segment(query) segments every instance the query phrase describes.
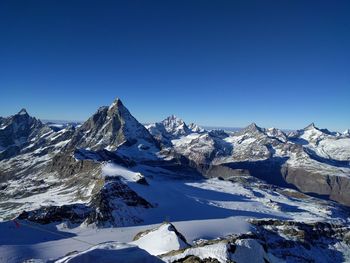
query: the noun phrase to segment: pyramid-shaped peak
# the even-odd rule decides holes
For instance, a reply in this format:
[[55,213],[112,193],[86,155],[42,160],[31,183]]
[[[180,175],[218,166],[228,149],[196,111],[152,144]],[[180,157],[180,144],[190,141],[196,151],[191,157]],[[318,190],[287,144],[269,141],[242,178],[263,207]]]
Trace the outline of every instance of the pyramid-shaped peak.
[[79,127],[70,143],[69,147],[80,148],[90,148],[90,150],[99,150],[107,148],[108,150],[113,151],[117,149],[121,145],[127,142],[130,145],[134,144],[141,140],[150,144],[150,145],[154,145],[154,138],[149,134],[148,130],[133,117],[126,107],[122,104],[121,100],[118,98],[109,106],[100,107],[97,112],[93,114],[90,118]]
[[254,122],[252,122],[252,123],[247,126],[253,128],[258,128],[257,124]]
[[124,106],[121,100],[119,100],[121,99],[117,97],[109,107],[109,109],[113,109],[112,108]]
[[317,128],[314,123],[313,121],[312,123],[305,127],[304,130],[317,129]]
[[251,134],[256,134],[265,133],[265,129],[260,127],[253,122],[254,123],[252,123],[246,127],[241,130],[236,132],[237,135],[241,135],[246,133]]
[[113,102],[108,108],[107,113],[107,115],[112,116],[116,115],[120,117],[123,117],[128,119],[133,118],[131,115],[131,114],[128,109],[127,109],[119,98],[116,98]]
[[28,115],[28,114],[25,108],[23,108],[16,114],[19,115]]
[[257,124],[253,122],[254,123],[252,123],[245,128],[245,130],[256,131],[260,131],[263,129],[257,125]]

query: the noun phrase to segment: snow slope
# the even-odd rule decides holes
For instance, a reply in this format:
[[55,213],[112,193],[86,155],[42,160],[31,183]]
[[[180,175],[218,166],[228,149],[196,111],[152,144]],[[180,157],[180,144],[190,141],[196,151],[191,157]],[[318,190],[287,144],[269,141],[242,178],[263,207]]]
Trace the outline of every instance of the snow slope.
[[[247,184],[240,182],[223,181],[218,179],[213,179],[198,181],[180,180],[168,171],[162,169],[139,165],[131,169],[117,167],[118,175],[126,179],[129,186],[141,196],[154,205],[154,208],[146,209],[137,215],[143,219],[143,223],[133,227],[105,228],[96,228],[84,225],[78,226],[67,223],[56,225],[39,225],[24,221],[19,221],[20,225],[19,229],[12,221],[0,223],[0,252],[2,262],[19,262],[24,259],[35,258],[46,260],[61,257],[72,251],[82,251],[100,243],[109,241],[122,242],[131,242],[137,233],[155,227],[165,220],[170,220],[179,232],[183,234],[189,243],[199,239],[210,239],[231,234],[244,233],[250,230],[251,226],[246,220],[250,218],[265,218],[288,219],[296,221],[319,221],[348,223],[348,220],[341,208],[330,202],[320,200],[302,195],[299,199],[296,191],[276,188],[267,185],[259,181],[254,181]],[[158,240],[154,244],[158,244],[165,239],[148,236],[140,239],[137,243],[152,254],[158,254],[184,245],[165,227],[154,233],[162,234],[171,241],[158,247],[149,246],[149,240]],[[132,178],[135,173],[140,173],[145,176],[149,185],[143,185],[133,182]]]
[[171,251],[176,250],[182,249],[188,247],[185,239],[178,234],[174,226],[168,223],[165,223],[156,228],[146,232],[135,240],[132,243],[147,251],[153,255],[158,255],[166,253]]
[[158,258],[150,255],[146,251],[134,246],[128,244],[124,244],[116,242],[110,242],[95,246],[85,251],[68,256],[54,262],[57,263],[71,263],[92,262],[115,263],[116,261],[119,263],[140,263],[138,262],[152,263],[163,262]]

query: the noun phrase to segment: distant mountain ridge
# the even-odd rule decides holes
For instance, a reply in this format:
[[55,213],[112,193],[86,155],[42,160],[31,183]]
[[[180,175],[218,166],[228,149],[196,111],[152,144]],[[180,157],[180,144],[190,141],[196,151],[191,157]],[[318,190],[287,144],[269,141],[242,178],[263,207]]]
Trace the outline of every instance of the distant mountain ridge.
[[[68,188],[75,187],[71,180],[72,175],[78,184],[87,188],[79,198],[90,199],[103,192],[110,182],[98,179],[97,175],[104,166],[104,162],[114,162],[124,166],[149,165],[177,171],[181,171],[185,174],[228,178],[239,175],[248,175],[257,177],[270,183],[282,186],[293,186],[304,192],[309,192],[324,196],[350,206],[350,137],[346,134],[335,133],[319,128],[312,124],[298,131],[287,132],[274,128],[261,128],[254,123],[238,131],[212,130],[205,129],[195,124],[188,125],[181,119],[173,115],[160,122],[144,126],[135,119],[118,97],[111,105],[101,107],[86,121],[78,125],[66,125],[62,127],[56,127],[29,116],[24,109],[14,116],[0,118],[0,182],[6,185],[5,195],[7,199],[15,193],[19,194],[8,180],[15,185],[17,178],[27,183],[28,196],[34,194],[36,185],[50,175],[61,179],[52,183],[40,184],[39,191],[49,191],[55,185]],[[37,174],[37,180],[27,176]],[[116,185],[120,182],[111,181]],[[106,199],[109,195],[103,195]],[[129,190],[124,191],[132,194]]]
[[[348,208],[331,201],[350,206],[350,137],[348,133],[339,133],[317,128],[313,123],[303,129],[288,132],[275,128],[263,128],[254,123],[237,131],[230,131],[222,129],[206,129],[192,123],[188,125],[178,117],[172,115],[162,121],[144,126],[136,120],[120,100],[116,99],[111,105],[100,107],[86,122],[60,125],[53,123],[44,123],[30,115],[23,109],[13,116],[0,117],[0,221],[16,219],[16,222],[42,227],[78,228],[83,235],[93,226],[93,236],[103,228],[132,226],[153,225],[151,229],[137,234],[132,242],[125,244],[120,251],[116,243],[105,243],[81,253],[61,254],[68,260],[76,260],[115,247],[114,255],[120,255],[132,248],[140,257],[175,262],[179,260],[207,260],[211,262],[243,259],[250,255],[249,262],[255,258],[255,253],[259,252],[259,261],[270,261],[271,251],[280,258],[302,258],[311,263],[317,253],[323,253],[326,262],[332,258],[339,262],[348,251]],[[187,229],[199,228],[193,222],[204,228],[213,223],[218,230],[226,223],[229,228],[250,224],[251,232],[237,236],[228,236],[206,241],[198,238],[193,246],[168,222],[154,229],[154,224],[166,220],[169,216]],[[0,227],[4,232],[12,230],[5,221]],[[142,253],[135,245],[152,254]],[[69,238],[64,238],[63,242],[69,243]],[[75,249],[69,246],[67,253]],[[24,257],[15,254],[15,259]]]

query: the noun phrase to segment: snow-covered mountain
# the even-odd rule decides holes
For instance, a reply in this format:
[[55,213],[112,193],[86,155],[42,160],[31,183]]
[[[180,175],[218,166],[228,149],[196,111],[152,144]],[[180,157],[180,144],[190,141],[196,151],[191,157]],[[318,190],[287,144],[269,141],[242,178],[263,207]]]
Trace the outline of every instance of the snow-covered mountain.
[[[310,192],[327,196],[342,203],[350,204],[350,199],[348,186],[350,182],[350,168],[349,161],[350,155],[349,138],[341,134],[318,128],[312,124],[301,130],[287,134],[277,128],[262,128],[253,123],[238,132],[211,131],[193,132],[171,137],[166,133],[162,134],[158,129],[156,139],[167,137],[169,142],[163,147],[168,149],[171,154],[175,152],[185,157],[206,176],[210,177],[215,176],[219,173],[226,176],[231,176],[244,173],[256,176],[269,182],[283,186],[290,184],[295,186],[303,192]],[[154,133],[153,126],[148,126],[150,132]]]
[[40,151],[39,148],[45,149],[45,153],[52,151],[54,147],[58,150],[65,146],[68,142],[75,130],[73,126],[67,126],[63,129],[56,130],[51,128],[49,125],[44,124],[39,120],[33,117],[29,116],[24,108],[20,112],[12,116],[5,118],[1,118],[0,123],[0,160],[5,159],[9,159],[12,157],[37,150],[38,155]]
[[109,107],[106,106],[102,107],[77,129],[68,147],[79,148],[84,148],[88,150],[93,150],[95,151],[105,149],[113,151],[123,144],[131,145],[141,141],[152,144],[154,140],[145,127],[134,118],[123,104],[120,99],[117,98]]
[[146,127],[153,137],[157,139],[161,144],[168,145],[172,145],[172,140],[180,138],[180,137],[188,135],[192,133],[200,133],[205,131],[197,125],[192,123],[188,126],[183,120],[179,118],[174,115],[171,115],[162,121],[152,124],[147,125]]
[[[31,117],[24,109],[11,117],[0,117],[0,220],[0,232],[7,234],[0,236],[0,262],[19,262],[36,257],[45,261],[54,260],[58,262],[78,262],[95,258],[105,262],[117,256],[126,261],[132,259],[130,252],[135,256],[135,262],[139,262],[141,257],[150,262],[278,262],[311,261],[323,255],[321,262],[328,262],[332,257],[338,262],[349,260],[349,209],[331,201],[309,196],[305,193],[312,193],[350,206],[350,137],[346,134],[341,134],[318,128],[312,124],[301,130],[287,134],[276,128],[262,128],[253,123],[240,131],[205,130],[194,124],[189,125],[173,115],[160,122],[145,127],[136,120],[120,100],[116,99],[111,105],[102,107],[85,122],[78,126],[69,125],[58,128]],[[16,232],[18,223],[22,231]],[[16,218],[16,223],[6,221]],[[174,222],[161,224],[164,220]],[[24,239],[21,233],[27,233]],[[50,249],[57,246],[61,249]]]

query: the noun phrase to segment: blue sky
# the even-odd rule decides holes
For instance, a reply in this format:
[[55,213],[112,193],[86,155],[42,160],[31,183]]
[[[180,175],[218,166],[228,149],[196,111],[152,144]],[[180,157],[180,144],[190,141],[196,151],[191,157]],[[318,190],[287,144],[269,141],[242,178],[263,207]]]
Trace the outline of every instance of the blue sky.
[[46,119],[86,120],[100,105],[108,105],[119,96],[136,118],[143,122],[153,122],[174,114],[189,122],[195,121],[201,125],[243,127],[254,121],[262,127],[301,128],[314,121],[318,126],[341,131],[350,127],[350,1],[344,1],[190,1],[97,1],[81,0],[35,1],[0,1],[0,116],[12,115],[24,106],[31,115]]

